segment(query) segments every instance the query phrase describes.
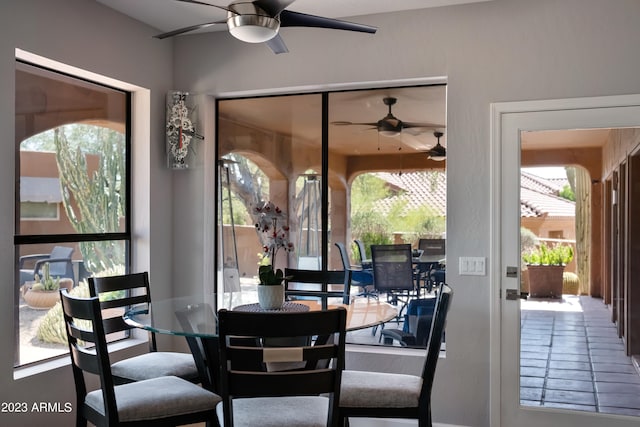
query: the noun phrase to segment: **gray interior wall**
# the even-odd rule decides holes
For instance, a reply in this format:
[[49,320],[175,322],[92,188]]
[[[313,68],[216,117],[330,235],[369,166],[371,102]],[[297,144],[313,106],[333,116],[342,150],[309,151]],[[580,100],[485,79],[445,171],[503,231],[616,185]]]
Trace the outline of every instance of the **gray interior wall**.
[[[447,358],[439,364],[434,389],[434,417],[436,421],[459,425],[484,426],[489,425],[490,347],[490,317],[491,285],[487,276],[459,276],[456,267],[459,256],[488,256],[490,252],[490,102],[640,93],[639,59],[638,54],[640,3],[632,0],[611,1],[603,0],[496,0],[489,2],[358,18],[353,20],[380,27],[375,36],[309,29],[283,29],[282,35],[291,53],[275,56],[265,46],[243,44],[224,32],[175,38],[175,82],[177,87],[203,94],[254,93],[290,88],[327,86],[337,84],[446,76],[448,83],[448,179],[447,254],[450,266],[447,278],[455,292],[447,328]],[[419,369],[420,359],[372,355],[350,355],[350,362],[366,368],[414,372]],[[185,189],[176,181],[175,195],[193,191],[194,180]],[[175,228],[184,227],[186,232],[195,225],[182,221]]]
[[72,376],[69,366],[19,380],[13,380],[13,335],[14,327],[13,294],[13,259],[15,158],[14,143],[14,69],[16,48],[150,90],[151,111],[142,115],[142,127],[150,128],[150,135],[134,142],[138,144],[134,150],[137,171],[134,184],[138,188],[145,188],[143,195],[139,192],[133,201],[137,214],[135,223],[136,235],[141,241],[140,250],[136,250],[135,269],[150,269],[155,295],[166,296],[171,294],[171,260],[172,173],[164,168],[164,94],[172,88],[172,47],[153,39],[154,30],[92,1],[84,0],[21,0],[0,2],[0,128],[3,132],[0,156],[0,237],[0,293],[0,402],[28,402],[29,410],[27,414],[0,413],[0,426],[46,425],[63,427],[73,425],[74,414],[38,413],[30,410],[34,402],[75,402]]

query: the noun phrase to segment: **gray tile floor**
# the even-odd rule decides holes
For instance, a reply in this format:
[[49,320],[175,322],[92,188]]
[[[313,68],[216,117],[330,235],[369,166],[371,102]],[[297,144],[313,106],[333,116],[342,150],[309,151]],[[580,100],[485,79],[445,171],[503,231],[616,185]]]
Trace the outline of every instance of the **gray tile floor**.
[[640,416],[640,376],[629,358],[625,354],[622,340],[617,337],[615,326],[610,320],[611,314],[601,300],[589,297],[566,296],[562,301],[523,301],[521,316],[521,401],[522,405],[553,407],[586,411]]

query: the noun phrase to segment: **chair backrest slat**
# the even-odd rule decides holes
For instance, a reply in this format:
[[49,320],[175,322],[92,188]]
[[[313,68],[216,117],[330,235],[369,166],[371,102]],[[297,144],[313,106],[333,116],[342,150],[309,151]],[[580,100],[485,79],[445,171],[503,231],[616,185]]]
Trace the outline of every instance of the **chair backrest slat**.
[[243,372],[232,372],[229,379],[230,383],[229,390],[231,395],[237,398],[259,396],[263,397],[288,396],[296,395],[301,396],[319,395],[332,389],[335,380],[335,371],[328,369],[315,371],[311,373],[302,371],[282,373],[278,372],[266,372],[260,375],[248,375]]
[[[327,299],[333,297],[342,298],[342,304],[349,304],[350,298],[349,298],[351,282],[351,271],[347,270],[330,271],[306,270],[286,268],[284,273],[285,277],[285,295],[288,297],[310,297],[320,299],[323,309],[327,309]],[[342,286],[342,290],[329,290],[330,285],[335,285]]]
[[[88,282],[90,295],[93,297],[101,297],[102,300],[100,304],[103,311],[103,321],[106,334],[127,331],[133,328],[122,319],[122,313],[112,310],[111,312],[108,310],[119,308],[126,309],[135,305],[149,303],[151,300],[148,272],[142,272],[115,276],[99,277],[89,277]],[[149,333],[150,338],[149,345],[150,351],[156,351],[156,345],[155,334]],[[105,299],[106,294],[110,296]]]

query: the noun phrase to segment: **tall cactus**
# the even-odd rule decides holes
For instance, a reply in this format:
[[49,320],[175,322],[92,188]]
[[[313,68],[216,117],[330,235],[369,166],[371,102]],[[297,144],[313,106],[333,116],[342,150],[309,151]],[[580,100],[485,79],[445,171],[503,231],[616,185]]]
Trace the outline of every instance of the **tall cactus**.
[[[54,133],[54,140],[56,148],[56,161],[58,166],[63,203],[67,217],[76,231],[83,234],[118,232],[120,221],[125,211],[125,176],[124,137],[121,133],[93,126],[91,127],[100,143],[99,164],[98,168],[90,174],[87,168],[86,158],[79,146],[73,151],[62,129],[57,128]],[[87,270],[94,273],[114,268],[124,263],[124,247],[120,242],[112,241],[80,242],[80,248]]]

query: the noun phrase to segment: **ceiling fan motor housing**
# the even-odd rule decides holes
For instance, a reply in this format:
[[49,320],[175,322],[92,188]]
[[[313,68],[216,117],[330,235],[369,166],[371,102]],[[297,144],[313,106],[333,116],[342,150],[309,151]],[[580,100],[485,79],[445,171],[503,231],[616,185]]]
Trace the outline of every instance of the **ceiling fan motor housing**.
[[234,37],[242,41],[250,43],[261,43],[269,40],[277,35],[280,27],[280,20],[276,17],[272,17],[264,10],[252,2],[241,1],[229,4],[229,10],[227,14],[227,23],[229,31]]

